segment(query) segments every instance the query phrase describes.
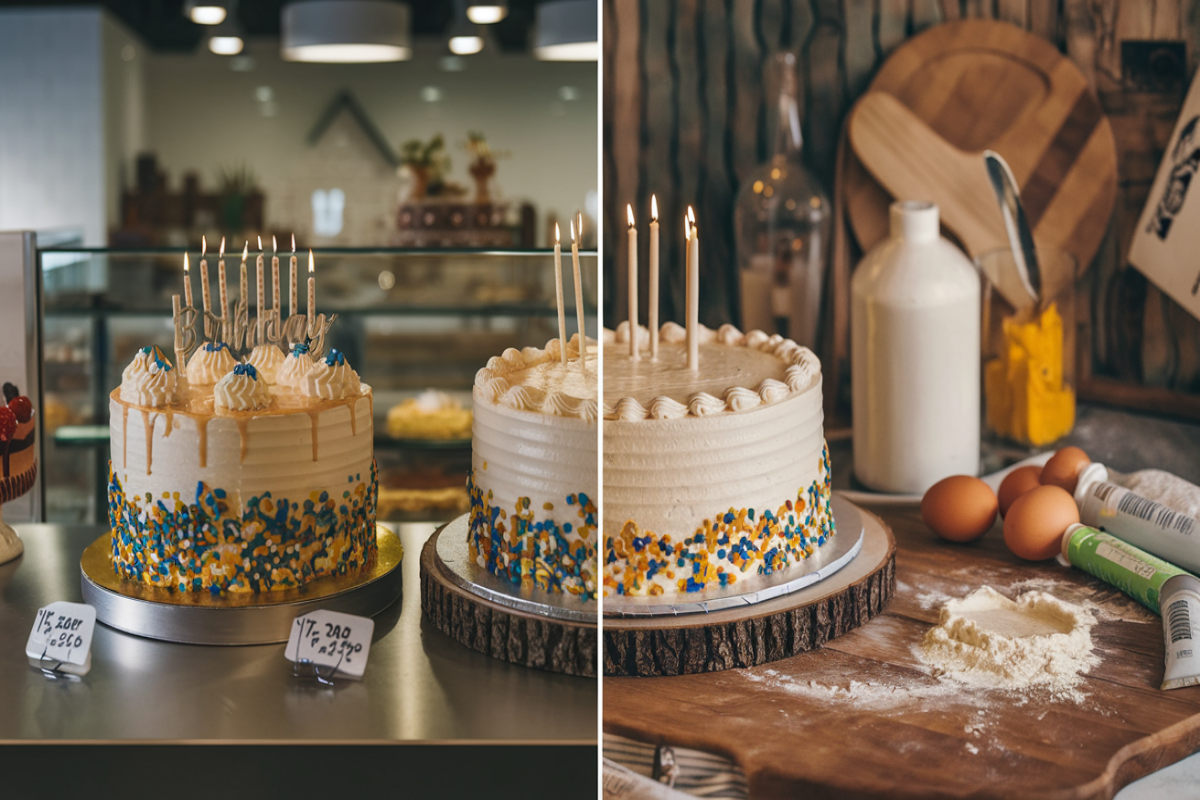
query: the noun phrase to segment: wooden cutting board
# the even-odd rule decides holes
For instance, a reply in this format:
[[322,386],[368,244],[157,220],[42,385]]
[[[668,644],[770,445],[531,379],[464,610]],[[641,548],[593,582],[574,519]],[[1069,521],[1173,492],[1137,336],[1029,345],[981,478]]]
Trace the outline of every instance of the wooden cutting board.
[[[882,615],[817,650],[754,668],[666,678],[604,678],[604,730],[643,741],[701,749],[729,756],[746,772],[752,798],[805,796],[946,798],[953,797],[1072,798],[1109,797],[1122,786],[1200,749],[1200,686],[1162,692],[1163,650],[1161,620],[1114,589],[1078,570],[1019,561],[1005,549],[999,525],[975,544],[954,545],[935,539],[912,508],[882,512],[897,540],[897,593]],[[930,676],[912,651],[933,624],[945,599],[963,596],[985,584],[1011,596],[1034,588],[1097,610],[1093,639],[1101,662],[1084,678],[1082,702],[942,685]]]
[[[1112,128],[1078,68],[1047,41],[1008,23],[986,20],[962,20],[933,27],[894,50],[871,83],[870,90],[892,94],[950,146],[968,154],[991,148],[1007,160],[1021,189],[1022,200],[1039,244],[1059,246],[1075,255],[1080,273],[1089,265],[1106,232],[1116,195],[1117,157]],[[852,146],[844,174],[847,212],[859,243],[865,251],[887,236],[887,207],[893,198],[863,165],[873,154],[855,152]],[[994,212],[1002,237],[1004,232],[994,196],[985,210]]]

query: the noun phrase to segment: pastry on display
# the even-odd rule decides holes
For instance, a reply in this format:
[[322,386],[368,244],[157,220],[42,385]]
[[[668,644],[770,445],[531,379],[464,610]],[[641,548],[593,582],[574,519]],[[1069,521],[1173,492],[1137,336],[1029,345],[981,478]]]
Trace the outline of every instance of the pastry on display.
[[473,394],[474,408],[472,472],[469,481],[469,554],[476,564],[509,583],[591,599],[596,591],[598,433],[597,348],[590,339],[581,362],[578,333],[568,342],[565,362],[559,339],[551,340],[545,348],[508,349],[477,373]]
[[36,478],[37,466],[36,460],[34,411],[30,399],[21,394],[17,386],[7,382],[3,384],[4,405],[0,405],[0,504],[24,495],[31,488]]
[[715,331],[698,325],[698,370],[688,369],[685,328],[670,322],[661,326],[657,359],[649,357],[647,329],[638,326],[639,359],[631,358],[628,322],[604,333],[604,402],[605,558],[603,582],[605,596],[660,596],[730,586],[750,576],[779,574],[802,564],[834,535],[828,449],[824,440],[820,361],[810,350],[782,337],[754,331],[744,334],[728,324]]
[[414,398],[409,398],[394,406],[387,413],[387,431],[392,438],[451,440],[470,438],[473,418],[471,410],[463,408],[460,402],[445,392],[429,389]]
[[[376,552],[376,471],[373,456],[372,392],[337,349],[315,359],[307,344],[297,343],[286,357],[262,352],[260,344],[249,361],[239,362],[225,343],[212,340],[199,345],[182,370],[158,347],[145,347],[136,354],[110,398],[111,467],[108,491],[113,566],[123,578],[181,591],[246,593],[293,589],[320,577],[351,575],[373,564]],[[290,382],[273,382],[286,371]]]

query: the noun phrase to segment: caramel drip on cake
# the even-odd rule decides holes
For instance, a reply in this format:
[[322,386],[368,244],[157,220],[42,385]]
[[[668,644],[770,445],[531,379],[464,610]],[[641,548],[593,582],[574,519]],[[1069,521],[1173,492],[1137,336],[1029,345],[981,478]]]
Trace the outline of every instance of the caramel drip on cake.
[[244,463],[247,451],[248,441],[248,420],[244,417],[239,417],[234,420],[239,432],[240,444],[240,450],[239,463]]
[[123,430],[122,434],[123,442],[123,456],[122,465],[124,469],[128,469],[127,458],[127,436],[128,420],[129,406],[125,405],[123,407]]
[[352,402],[349,407],[350,413],[350,422],[353,437],[357,436],[356,402]]
[[209,421],[207,417],[195,417],[197,425],[199,448],[199,464],[200,468],[205,468],[207,459],[207,425]]
[[318,459],[318,424],[320,412],[317,410],[307,412],[312,422],[312,440],[313,460],[315,463]]
[[152,458],[153,422],[149,410],[141,410],[146,440],[146,474],[151,475]]
[[173,425],[173,411],[168,407],[165,413],[165,422],[166,426],[164,434],[164,438],[170,437]]

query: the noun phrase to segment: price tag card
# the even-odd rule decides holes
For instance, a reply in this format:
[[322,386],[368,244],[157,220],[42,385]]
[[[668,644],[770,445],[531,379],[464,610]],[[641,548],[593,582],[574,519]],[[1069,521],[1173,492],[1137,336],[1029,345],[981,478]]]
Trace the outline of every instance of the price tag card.
[[318,610],[295,619],[285,651],[285,657],[294,663],[310,663],[320,667],[331,668],[344,675],[360,678],[364,673],[369,653],[374,626],[373,619],[327,610]]
[[96,622],[96,609],[86,604],[58,601],[38,610],[36,620],[26,645],[26,655],[35,665],[44,666],[60,663],[62,671],[85,675],[90,665],[90,650]]

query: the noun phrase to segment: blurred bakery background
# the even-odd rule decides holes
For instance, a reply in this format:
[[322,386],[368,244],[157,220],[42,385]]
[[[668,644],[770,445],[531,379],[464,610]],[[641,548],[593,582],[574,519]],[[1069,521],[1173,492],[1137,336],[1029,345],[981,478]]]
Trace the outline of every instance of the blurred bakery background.
[[305,269],[308,248],[315,251],[318,312],[339,315],[330,336],[376,393],[376,450],[381,476],[380,510],[384,519],[449,519],[466,509],[465,476],[470,463],[471,389],[475,372],[507,347],[540,346],[557,334],[552,248],[557,223],[564,244],[568,334],[575,330],[569,222],[581,220],[580,262],[589,333],[594,336],[597,299],[597,3],[593,0],[477,2],[129,0],[30,6],[0,0],[0,230],[36,230],[34,256],[42,284],[45,519],[54,522],[102,522],[106,517],[108,395],[137,347],[171,342],[171,295],[181,292],[184,248],[196,266],[203,236],[213,265],[222,237],[233,273],[247,242],[253,271],[260,240],[268,261],[277,245],[286,276],[293,235]]

